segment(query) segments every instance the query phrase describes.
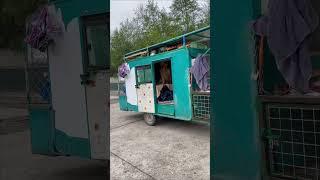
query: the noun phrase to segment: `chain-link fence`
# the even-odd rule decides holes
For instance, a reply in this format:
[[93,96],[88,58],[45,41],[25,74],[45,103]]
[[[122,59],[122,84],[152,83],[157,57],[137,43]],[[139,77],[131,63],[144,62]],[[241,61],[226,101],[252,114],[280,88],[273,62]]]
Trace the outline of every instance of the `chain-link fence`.
[[49,75],[49,65],[48,56],[47,52],[39,52],[41,51],[35,49],[29,48],[28,51],[28,56],[26,66],[26,74],[27,84],[28,98],[29,104],[49,104],[51,101],[50,78]]

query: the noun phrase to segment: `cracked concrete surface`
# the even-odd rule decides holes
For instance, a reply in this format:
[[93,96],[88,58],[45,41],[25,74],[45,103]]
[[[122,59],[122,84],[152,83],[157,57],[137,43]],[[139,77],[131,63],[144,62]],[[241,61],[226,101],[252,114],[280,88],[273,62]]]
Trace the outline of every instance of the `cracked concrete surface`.
[[119,110],[118,102],[111,104],[111,157],[111,179],[120,180],[125,180],[130,179],[135,180],[145,179],[182,180],[205,180],[210,179],[209,173],[210,151],[210,130],[208,126],[204,125],[194,124],[189,122],[167,119],[159,121],[156,126],[151,127],[145,124],[141,113],[127,112],[123,112]]

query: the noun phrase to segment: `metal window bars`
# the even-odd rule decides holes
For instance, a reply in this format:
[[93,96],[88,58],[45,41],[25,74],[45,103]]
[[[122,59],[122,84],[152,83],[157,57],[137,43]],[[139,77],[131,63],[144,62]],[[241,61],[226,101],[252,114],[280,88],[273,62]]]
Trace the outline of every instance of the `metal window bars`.
[[271,131],[273,136],[279,138],[269,139],[268,141],[268,145],[267,149],[268,159],[271,175],[274,176],[295,179],[320,179],[320,106],[316,105],[276,104],[268,104],[266,107],[266,118],[267,128]]
[[42,52],[38,50],[28,47],[28,55],[26,61],[26,74],[28,101],[29,104],[50,104],[51,102],[51,90],[50,86],[49,67],[48,55],[47,52]]
[[210,120],[210,92],[200,92],[194,91],[192,94],[192,100],[193,114],[193,118],[197,120]]
[[[210,120],[210,107],[211,103],[210,96],[210,91],[201,91],[198,86],[192,73],[189,74],[190,78],[191,91],[193,118],[194,120],[198,121],[202,121],[209,122]],[[208,76],[208,83],[210,83],[210,76]],[[210,52],[208,51],[208,49],[206,53]]]

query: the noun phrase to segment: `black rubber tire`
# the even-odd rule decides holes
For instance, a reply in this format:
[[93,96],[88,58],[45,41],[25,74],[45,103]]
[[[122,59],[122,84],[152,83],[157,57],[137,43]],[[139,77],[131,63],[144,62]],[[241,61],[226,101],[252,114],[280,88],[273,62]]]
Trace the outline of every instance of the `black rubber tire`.
[[145,113],[144,116],[144,120],[147,125],[151,126],[155,126],[157,119],[155,115],[150,113]]

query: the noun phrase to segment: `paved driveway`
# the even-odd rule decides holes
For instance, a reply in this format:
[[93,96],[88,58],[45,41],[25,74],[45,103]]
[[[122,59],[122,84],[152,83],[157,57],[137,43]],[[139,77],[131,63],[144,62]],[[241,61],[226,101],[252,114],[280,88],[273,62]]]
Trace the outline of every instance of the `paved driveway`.
[[22,132],[12,133],[4,135],[0,135],[0,179],[3,180],[90,180],[107,180],[108,172],[108,168],[106,164],[102,162],[72,157],[53,157],[38,155],[34,155],[31,153],[30,140],[30,133],[28,130]]
[[121,112],[117,103],[112,103],[111,108],[111,179],[120,180],[134,179],[139,180],[159,179],[168,180],[209,180],[210,144],[210,131],[209,127],[205,125],[193,124],[192,123],[168,119],[159,121],[157,125],[153,127],[146,125],[143,120],[142,114],[129,112]]
[[71,157],[53,157],[38,155],[31,154],[31,146],[30,133],[28,125],[26,105],[24,99],[17,95],[12,93],[8,93],[5,95],[0,93],[0,180],[107,180],[109,175],[108,172],[109,167],[104,163],[97,161]]

